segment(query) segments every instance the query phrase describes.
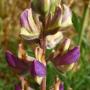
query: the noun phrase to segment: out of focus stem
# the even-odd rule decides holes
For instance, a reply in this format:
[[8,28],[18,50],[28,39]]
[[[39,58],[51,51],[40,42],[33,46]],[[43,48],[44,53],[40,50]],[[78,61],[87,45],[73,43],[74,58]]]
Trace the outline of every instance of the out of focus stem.
[[84,34],[88,23],[89,10],[90,6],[90,0],[89,1],[88,5],[85,5],[85,7],[83,15],[83,22],[81,27],[81,31],[79,41],[80,48],[81,47],[83,39]]

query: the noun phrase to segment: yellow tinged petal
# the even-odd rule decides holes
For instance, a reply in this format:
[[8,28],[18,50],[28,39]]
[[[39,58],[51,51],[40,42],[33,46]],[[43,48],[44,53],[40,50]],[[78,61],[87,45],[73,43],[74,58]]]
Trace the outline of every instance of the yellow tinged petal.
[[39,37],[39,33],[37,33],[27,32],[29,31],[24,28],[21,28],[21,30],[20,34],[23,38],[27,40],[31,40]]
[[39,32],[38,28],[35,23],[32,15],[32,10],[30,8],[28,11],[28,18],[29,24],[31,28],[31,31],[34,32]]
[[40,85],[41,85],[43,78],[43,77],[36,76],[35,79],[36,82]]

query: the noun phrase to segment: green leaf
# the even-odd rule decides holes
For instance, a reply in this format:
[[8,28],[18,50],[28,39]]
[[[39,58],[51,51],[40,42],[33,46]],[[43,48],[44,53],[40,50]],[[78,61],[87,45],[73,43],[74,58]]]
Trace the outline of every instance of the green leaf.
[[78,33],[80,33],[81,27],[81,18],[79,17],[73,12],[72,15],[72,21],[75,28]]
[[53,85],[55,79],[56,71],[52,64],[50,62],[47,66],[47,90],[50,90],[48,89],[52,86],[50,85]]
[[[59,71],[57,69],[53,64],[52,62],[48,62],[47,67],[47,89],[45,90],[50,90],[50,87],[52,87],[55,81],[55,77],[58,76],[59,77],[61,81],[65,81],[65,75]],[[66,85],[67,80],[65,83]]]

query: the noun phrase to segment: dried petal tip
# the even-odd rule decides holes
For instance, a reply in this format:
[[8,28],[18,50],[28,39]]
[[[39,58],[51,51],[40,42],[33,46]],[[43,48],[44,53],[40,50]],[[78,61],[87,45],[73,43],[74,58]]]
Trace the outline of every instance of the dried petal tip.
[[46,76],[46,69],[44,65],[38,61],[36,60],[35,59],[32,63],[31,68],[31,74],[34,76],[38,76],[42,77]]
[[65,54],[62,56],[60,55],[56,56],[54,63],[57,65],[68,65],[74,63],[79,59],[80,55],[80,48],[78,47],[77,47],[73,48],[73,49],[69,51]]

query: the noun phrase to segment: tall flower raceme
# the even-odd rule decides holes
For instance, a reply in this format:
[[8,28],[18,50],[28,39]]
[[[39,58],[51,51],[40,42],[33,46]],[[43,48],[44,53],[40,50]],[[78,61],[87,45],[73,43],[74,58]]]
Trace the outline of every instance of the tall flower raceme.
[[[47,64],[50,59],[53,64],[54,64],[56,68],[64,70],[63,68],[65,67],[67,69],[71,70],[75,63],[76,63],[80,56],[80,51],[79,46],[71,47],[71,40],[67,38],[65,38],[61,30],[60,32],[60,28],[61,29],[72,25],[72,19],[71,21],[72,15],[72,13],[69,7],[61,2],[61,0],[34,0],[30,1],[30,8],[25,9],[21,14],[20,16],[21,30],[20,35],[23,40],[30,41],[29,44],[36,44],[33,49],[35,54],[34,57],[28,55],[24,48],[22,43],[19,44],[18,52],[18,56],[14,55],[11,51],[7,50],[6,50],[5,54],[8,65],[13,69],[11,70],[16,71],[19,76],[25,78],[24,75],[24,74],[29,73],[40,86],[40,90],[46,90],[46,84]],[[21,83],[16,85],[15,88],[15,90],[36,90],[31,88],[30,83],[27,84],[28,81],[24,79],[20,79]],[[51,90],[64,90],[64,84],[58,79],[60,78],[56,78],[56,80],[53,86],[53,89]],[[50,50],[49,49],[53,50],[55,52],[51,52],[52,57],[48,58],[49,60],[46,61],[46,50]],[[38,40],[38,42],[32,42],[36,40]],[[31,49],[33,48],[31,47],[30,47]]]

